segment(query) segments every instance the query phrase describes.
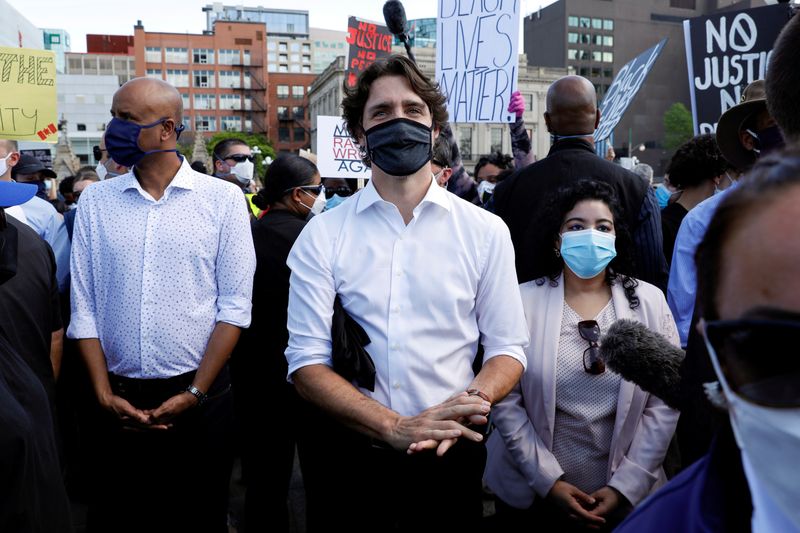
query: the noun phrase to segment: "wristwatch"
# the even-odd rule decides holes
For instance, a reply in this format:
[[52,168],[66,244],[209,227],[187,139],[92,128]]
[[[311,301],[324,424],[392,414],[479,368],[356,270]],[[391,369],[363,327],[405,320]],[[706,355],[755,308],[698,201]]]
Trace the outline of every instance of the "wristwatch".
[[191,385],[185,389],[185,392],[188,392],[194,396],[198,399],[198,406],[200,406],[206,401],[207,397],[206,393],[204,393],[199,389],[193,385]]

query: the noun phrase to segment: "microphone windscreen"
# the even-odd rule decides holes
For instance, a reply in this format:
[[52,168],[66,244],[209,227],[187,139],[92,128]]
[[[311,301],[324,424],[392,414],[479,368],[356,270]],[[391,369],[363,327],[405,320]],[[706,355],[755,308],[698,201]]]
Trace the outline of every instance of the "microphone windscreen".
[[672,344],[662,335],[649,329],[642,323],[627,319],[622,319],[613,323],[601,340],[600,355],[611,370],[621,375],[624,379],[637,385],[642,389],[660,398],[669,406],[677,409],[679,405],[680,389],[680,368],[685,352]]
[[390,32],[395,35],[405,34],[407,22],[406,15],[402,3],[398,0],[388,0],[383,7],[384,18],[387,26]]

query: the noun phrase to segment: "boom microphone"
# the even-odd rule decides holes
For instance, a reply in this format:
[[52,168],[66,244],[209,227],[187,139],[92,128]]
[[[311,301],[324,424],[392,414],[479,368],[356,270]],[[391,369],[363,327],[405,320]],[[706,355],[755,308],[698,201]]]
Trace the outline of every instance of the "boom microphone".
[[649,329],[642,323],[627,319],[620,319],[611,326],[601,340],[600,347],[600,356],[611,370],[621,375],[624,379],[637,385],[643,390],[660,398],[670,407],[678,409],[680,404],[680,386],[681,382],[680,369],[685,353],[682,349],[671,344],[664,336]]
[[407,31],[407,21],[405,11],[402,3],[398,0],[388,0],[383,7],[384,18],[389,31],[399,39],[405,46],[409,59],[416,63],[415,58],[411,50],[409,42],[409,37]]

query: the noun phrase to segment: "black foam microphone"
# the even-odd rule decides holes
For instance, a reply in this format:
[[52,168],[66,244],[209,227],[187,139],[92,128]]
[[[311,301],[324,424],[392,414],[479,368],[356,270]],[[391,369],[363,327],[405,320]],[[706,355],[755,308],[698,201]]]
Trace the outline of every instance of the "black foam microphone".
[[641,389],[658,397],[671,407],[678,410],[680,403],[680,369],[685,353],[682,349],[673,345],[662,335],[649,329],[642,323],[627,319],[620,319],[611,326],[601,340],[600,347],[600,356],[611,370],[621,375],[624,379],[638,385]]
[[405,11],[402,3],[398,0],[388,0],[383,7],[384,18],[389,31],[399,39],[405,46],[407,54],[412,61],[416,63],[415,58],[412,52],[407,31],[407,21]]

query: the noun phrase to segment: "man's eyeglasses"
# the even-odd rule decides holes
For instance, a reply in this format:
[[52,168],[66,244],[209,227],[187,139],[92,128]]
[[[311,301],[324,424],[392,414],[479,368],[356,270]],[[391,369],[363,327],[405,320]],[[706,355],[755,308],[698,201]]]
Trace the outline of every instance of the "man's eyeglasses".
[[255,157],[251,155],[241,154],[233,154],[223,158],[223,160],[232,160],[238,163],[241,163],[247,161],[253,162]]
[[326,198],[330,199],[335,195],[339,195],[340,197],[344,197],[352,195],[352,190],[347,186],[338,186],[336,187],[325,188]]
[[600,327],[595,320],[587,320],[578,322],[578,330],[581,337],[589,342],[589,347],[583,352],[583,367],[586,372],[593,375],[598,375],[604,373],[605,369],[605,365],[599,354]]
[[93,154],[94,158],[96,161],[100,161],[103,157],[103,152],[107,152],[107,150],[103,149],[102,150],[99,146],[95,145],[94,147],[93,145]]
[[704,334],[709,354],[716,363],[730,389],[748,401],[764,406],[783,408],[800,407],[800,358],[796,354],[800,330],[800,314],[777,310],[768,310],[756,317],[733,320],[720,320],[704,323]]

